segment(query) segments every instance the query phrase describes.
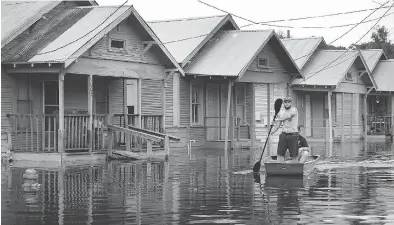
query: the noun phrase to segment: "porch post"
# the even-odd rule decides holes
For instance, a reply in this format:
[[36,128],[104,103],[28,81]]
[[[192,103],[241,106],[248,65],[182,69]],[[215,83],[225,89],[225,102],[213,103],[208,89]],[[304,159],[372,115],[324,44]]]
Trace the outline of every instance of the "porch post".
[[229,127],[230,113],[231,96],[232,90],[231,92],[232,86],[232,80],[229,80],[228,89],[227,103],[226,116],[226,121],[225,138],[225,155],[227,154],[228,142]]
[[162,116],[163,114],[161,125],[163,130],[158,132],[162,132],[165,133],[166,121],[165,123],[166,119],[166,89],[165,91],[166,82],[164,79],[162,82]]
[[341,126],[342,130],[341,138],[343,142],[344,140],[344,99],[345,93],[342,93],[342,101],[341,108],[342,106],[341,112],[342,116],[341,114],[341,122],[342,120],[341,124],[342,122]]
[[352,141],[353,137],[353,120],[354,114],[353,115],[354,106],[353,108],[354,98],[354,93],[351,93],[351,104],[350,119],[351,119],[350,122],[350,141]]
[[391,125],[390,123],[391,134],[394,135],[394,124],[393,126],[394,122],[394,94],[390,92],[391,100]]
[[251,125],[251,129],[250,133],[251,137],[251,152],[254,152],[255,138],[255,84],[253,83],[251,83],[252,87],[252,108]]
[[59,96],[59,120],[58,139],[58,152],[62,154],[64,153],[64,77],[66,73],[65,69],[62,69],[58,76]]
[[142,98],[142,79],[138,79],[137,82],[137,86],[138,90],[137,93],[138,97],[137,99],[138,103],[137,112],[139,116],[138,115],[137,127],[142,128],[142,106],[141,102]]
[[331,100],[332,92],[331,90],[329,91],[328,92],[328,106],[329,122],[329,143],[331,144],[333,142],[333,138],[332,134],[333,130],[332,123],[332,114],[331,110],[332,106]]
[[368,110],[367,102],[367,98],[368,94],[372,91],[373,88],[369,88],[371,89],[367,90],[366,94],[364,96],[364,140],[367,141],[367,127],[368,113],[367,108]]
[[93,76],[94,75],[90,74],[88,76],[88,112],[89,116],[88,127],[88,134],[89,140],[88,138],[89,144],[89,153],[91,153],[93,148],[93,108]]

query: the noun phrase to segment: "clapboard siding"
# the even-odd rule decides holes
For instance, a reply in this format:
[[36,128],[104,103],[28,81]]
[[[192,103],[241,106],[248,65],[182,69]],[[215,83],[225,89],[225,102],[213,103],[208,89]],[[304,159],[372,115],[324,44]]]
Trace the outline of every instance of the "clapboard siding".
[[151,114],[149,115],[154,115],[163,114],[163,97],[162,99],[163,93],[163,84],[162,80],[152,80],[144,79],[142,80],[141,93],[141,113],[144,115]]
[[[142,54],[144,47],[142,41],[148,41],[152,39],[139,23],[134,16],[130,16],[129,19],[123,21],[95,44],[91,50],[87,51],[83,56],[90,56],[94,57],[127,61],[133,61],[149,63],[155,64],[159,64],[161,60],[164,64],[164,53],[157,49],[159,47],[154,46],[148,51]],[[122,52],[111,51],[110,46],[110,39],[125,40],[126,50]]]
[[13,91],[15,87],[15,82],[14,78],[10,75],[6,73],[5,73],[2,68],[1,73],[1,122],[1,126],[2,132],[5,132],[11,130],[11,124],[9,118],[5,115],[8,113],[13,113],[14,111],[14,102]]
[[190,127],[189,132],[190,136],[190,140],[196,140],[194,141],[198,142],[202,144],[205,143],[205,128],[203,127]]
[[167,83],[167,87],[165,87],[165,121],[166,127],[171,126],[173,126],[173,124],[174,118],[173,120],[174,115],[173,96],[174,91],[173,88],[174,88],[173,81],[173,76],[172,76],[166,81]]
[[267,92],[268,88],[268,84],[255,84],[255,105],[256,125],[255,131],[256,135],[256,140],[260,140],[267,136],[267,132],[268,132],[266,127],[267,123],[267,108],[268,100],[267,102],[268,97],[268,93]]
[[264,46],[260,53],[258,55],[252,62],[248,69],[248,70],[255,71],[267,71],[266,69],[262,70],[257,67],[258,58],[261,57],[268,58],[268,62],[269,66],[270,67],[276,72],[272,73],[273,76],[279,76],[284,75],[289,76],[283,72],[285,69],[283,65],[280,61],[276,54],[275,54],[273,46],[271,42],[268,42],[266,46]]
[[180,79],[180,125],[183,126],[189,126],[190,124],[190,81],[184,77],[181,76]]

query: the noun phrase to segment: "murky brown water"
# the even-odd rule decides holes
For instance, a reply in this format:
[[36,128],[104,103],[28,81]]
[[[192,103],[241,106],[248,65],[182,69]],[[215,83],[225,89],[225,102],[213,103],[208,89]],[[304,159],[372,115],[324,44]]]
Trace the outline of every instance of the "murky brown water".
[[394,146],[390,143],[369,143],[367,149],[358,143],[349,143],[337,145],[327,151],[325,144],[313,144],[313,153],[322,155],[323,159],[311,175],[302,179],[286,179],[266,178],[264,174],[260,175],[261,183],[256,183],[250,170],[254,162],[249,151],[239,151],[231,153],[226,164],[223,151],[213,150],[193,150],[189,156],[186,150],[174,152],[169,162],[113,162],[99,166],[70,167],[51,170],[39,170],[38,183],[42,184],[39,190],[24,190],[22,185],[24,169],[2,164],[1,219],[2,224],[28,225],[47,224],[226,224],[394,224]]

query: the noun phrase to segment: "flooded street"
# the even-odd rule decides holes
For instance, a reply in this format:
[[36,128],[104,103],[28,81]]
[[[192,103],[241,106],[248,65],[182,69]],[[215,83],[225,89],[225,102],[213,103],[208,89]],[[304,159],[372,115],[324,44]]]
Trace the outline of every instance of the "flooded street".
[[[185,151],[178,150],[172,152],[169,162],[111,162],[103,165],[71,167],[48,170],[37,169],[39,188],[26,191],[23,186],[23,175],[26,168],[16,168],[2,163],[1,219],[3,224],[18,225],[57,224],[394,224],[394,144],[384,143],[370,143],[366,146],[359,143],[349,143],[337,144],[328,149],[324,143],[309,143],[313,146],[312,153],[321,155],[322,159],[311,174],[303,179],[291,178],[266,178],[263,170],[259,183],[255,182],[251,169],[255,161],[249,150],[238,150],[231,153],[226,161],[222,150],[192,150],[190,155]],[[256,157],[262,152],[257,150]]]

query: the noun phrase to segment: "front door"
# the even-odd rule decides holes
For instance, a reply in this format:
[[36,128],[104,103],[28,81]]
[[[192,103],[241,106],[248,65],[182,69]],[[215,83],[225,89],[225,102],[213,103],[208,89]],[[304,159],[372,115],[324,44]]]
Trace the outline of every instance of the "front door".
[[206,105],[207,103],[206,112],[206,125],[207,127],[206,132],[207,141],[221,140],[220,139],[221,135],[220,134],[221,130],[220,129],[221,120],[220,117],[221,113],[220,112],[221,109],[220,104],[220,85],[218,84],[212,84],[208,83],[206,86]]

